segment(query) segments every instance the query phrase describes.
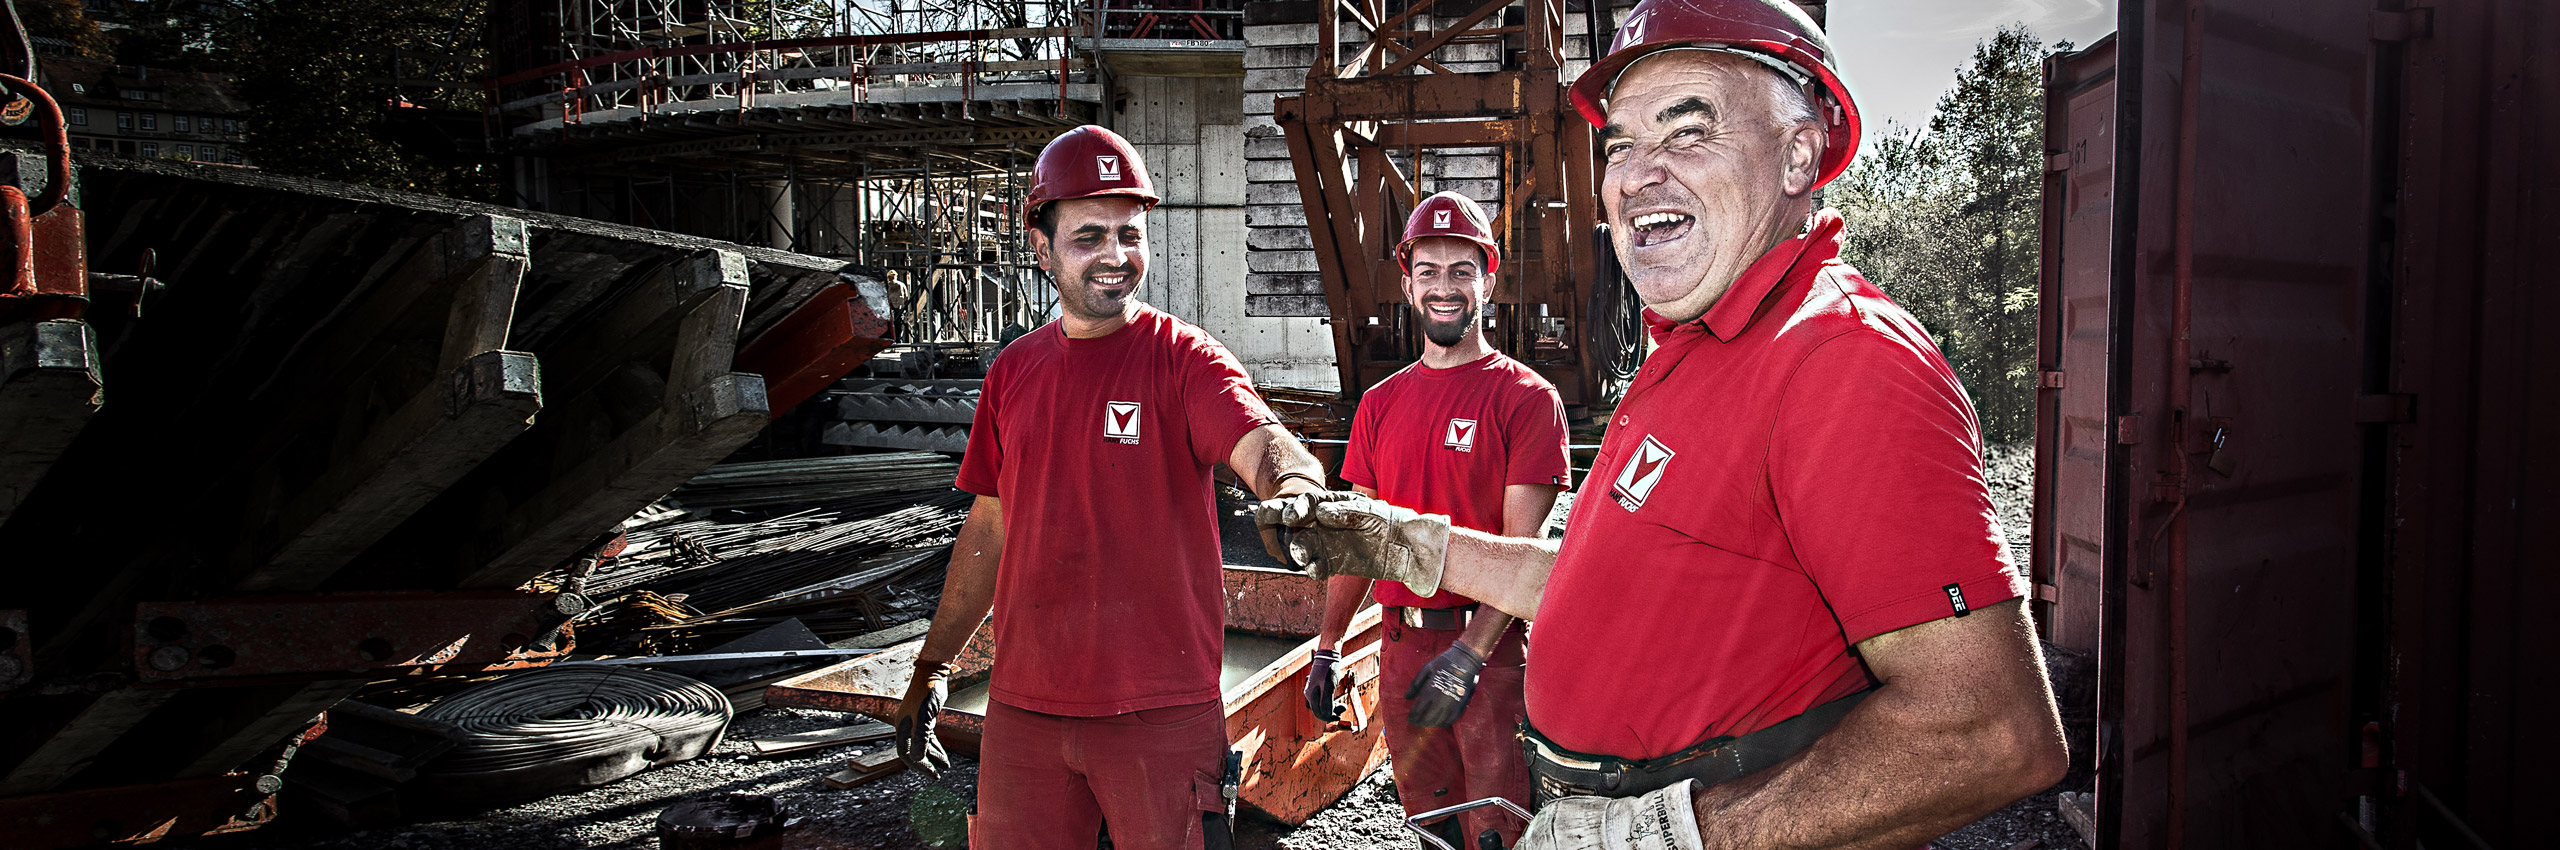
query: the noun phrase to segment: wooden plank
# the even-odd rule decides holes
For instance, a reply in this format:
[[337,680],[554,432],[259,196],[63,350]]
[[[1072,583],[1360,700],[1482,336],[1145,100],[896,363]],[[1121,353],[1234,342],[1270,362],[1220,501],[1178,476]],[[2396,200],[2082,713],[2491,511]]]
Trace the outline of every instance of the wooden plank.
[[514,586],[575,554],[595,533],[632,514],[742,446],[764,427],[769,417],[761,376],[732,372],[686,395],[678,404],[662,408],[594,452],[511,512],[502,526],[508,545],[485,564],[467,570],[460,588],[497,588]]
[[849,767],[855,770],[867,772],[882,770],[891,766],[901,764],[895,746],[881,748],[854,756],[849,761]]
[[744,257],[732,251],[715,251],[667,265],[619,298],[603,315],[584,324],[573,337],[555,346],[538,351],[543,360],[545,387],[550,397],[557,401],[586,391],[629,361],[636,341],[660,338],[709,299],[724,290],[735,289],[742,298],[748,284]]
[[[450,380],[430,385],[366,435],[356,448],[278,512],[279,546],[236,586],[243,592],[281,592],[313,589],[530,426],[542,405],[539,369],[531,354],[490,350],[457,367]],[[242,542],[243,560],[258,560],[246,550],[255,540]]]
[[14,323],[0,329],[0,434],[7,437],[0,440],[0,521],[5,521],[80,432],[104,399],[93,333],[85,322],[70,320]]
[[754,755],[758,757],[777,757],[837,746],[880,740],[895,734],[894,727],[886,723],[870,722],[850,726],[785,735],[753,741]]

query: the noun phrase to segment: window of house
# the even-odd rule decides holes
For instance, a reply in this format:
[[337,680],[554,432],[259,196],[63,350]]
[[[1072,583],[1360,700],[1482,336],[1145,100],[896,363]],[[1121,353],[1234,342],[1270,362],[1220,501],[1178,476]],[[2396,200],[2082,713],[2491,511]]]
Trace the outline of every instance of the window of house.
[[235,149],[223,151],[222,159],[223,163],[236,164],[242,163],[243,160]]
[[194,159],[194,146],[187,144],[181,144],[176,146],[176,158],[183,160],[190,160]]
[[75,125],[84,125],[88,124],[85,109],[75,107],[67,109],[67,117],[68,123]]
[[128,130],[132,128],[133,124],[133,114],[128,112],[119,112],[116,119],[117,123],[117,129],[122,130]]
[[154,142],[145,142],[140,144],[140,156],[147,158],[155,158],[159,156],[160,146]]
[[86,137],[75,137],[71,139],[71,146],[77,149],[86,149],[90,147],[90,140]]
[[183,115],[178,115],[174,117],[174,130],[181,133],[192,132],[192,123],[191,116]]
[[158,117],[156,113],[143,113],[139,115],[140,123],[139,128],[144,131],[153,131],[157,130]]
[[238,131],[238,120],[226,118],[222,122],[222,132],[229,134],[236,134]]

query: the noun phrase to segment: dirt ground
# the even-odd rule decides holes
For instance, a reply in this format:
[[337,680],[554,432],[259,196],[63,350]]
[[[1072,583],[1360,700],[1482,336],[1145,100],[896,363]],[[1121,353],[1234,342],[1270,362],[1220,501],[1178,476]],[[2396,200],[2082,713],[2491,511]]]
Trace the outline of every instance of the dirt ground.
[[[179,843],[175,847],[217,850],[616,850],[656,847],[653,828],[658,812],[687,796],[731,792],[770,794],[802,822],[771,840],[736,846],[758,850],[931,850],[918,836],[916,804],[919,793],[948,800],[934,785],[963,800],[974,797],[975,762],[961,757],[942,780],[930,784],[905,771],[850,790],[830,790],[819,780],[858,753],[888,745],[884,742],[831,749],[795,758],[747,761],[751,740],[846,725],[865,719],[835,712],[768,707],[738,717],[711,756],[638,775],[610,786],[482,812],[454,814],[395,828],[348,832],[297,814],[288,800],[277,823],[253,833]],[[1383,769],[1304,825],[1293,828],[1251,818],[1238,825],[1236,845],[1241,850],[1381,850],[1421,846],[1403,826],[1388,771]],[[2062,783],[1934,842],[1938,850],[2023,850],[2027,847],[2070,849],[2085,846],[2057,812],[2056,794],[2090,787],[2088,773],[2077,771]],[[1989,460],[1992,489],[2015,552],[2024,559],[2032,462],[2029,448],[1995,446]],[[928,813],[926,831],[937,825]]]

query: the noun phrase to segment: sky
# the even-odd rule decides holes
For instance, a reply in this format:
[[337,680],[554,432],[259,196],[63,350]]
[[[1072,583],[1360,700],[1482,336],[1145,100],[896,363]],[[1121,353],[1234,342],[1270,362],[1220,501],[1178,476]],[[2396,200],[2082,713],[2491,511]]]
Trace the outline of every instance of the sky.
[[[1829,0],[1828,33],[1841,62],[1843,73],[1868,127],[1881,128],[1887,118],[1907,124],[1923,124],[1933,112],[1936,99],[1952,86],[1956,70],[1970,62],[1974,46],[2005,24],[2025,22],[2047,46],[2064,39],[2082,47],[2115,30],[2116,0]],[[1880,134],[1872,129],[1866,136],[1870,141]]]

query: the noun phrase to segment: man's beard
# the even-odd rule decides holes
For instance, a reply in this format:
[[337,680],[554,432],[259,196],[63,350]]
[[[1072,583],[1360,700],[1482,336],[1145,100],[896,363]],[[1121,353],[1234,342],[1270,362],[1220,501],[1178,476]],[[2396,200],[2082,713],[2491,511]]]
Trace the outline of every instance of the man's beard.
[[1453,347],[1461,341],[1469,329],[1479,318],[1482,305],[1473,303],[1465,304],[1463,312],[1454,320],[1447,322],[1438,322],[1431,318],[1427,308],[1433,305],[1447,302],[1424,301],[1420,312],[1424,334],[1432,343],[1443,348]]
[[[1131,285],[1113,294],[1095,290],[1092,283],[1080,276],[1072,292],[1062,293],[1062,306],[1072,305],[1067,311],[1086,319],[1104,319],[1121,314],[1130,299],[1135,297],[1139,286]],[[1128,270],[1124,268],[1096,267],[1087,271],[1086,275]]]

